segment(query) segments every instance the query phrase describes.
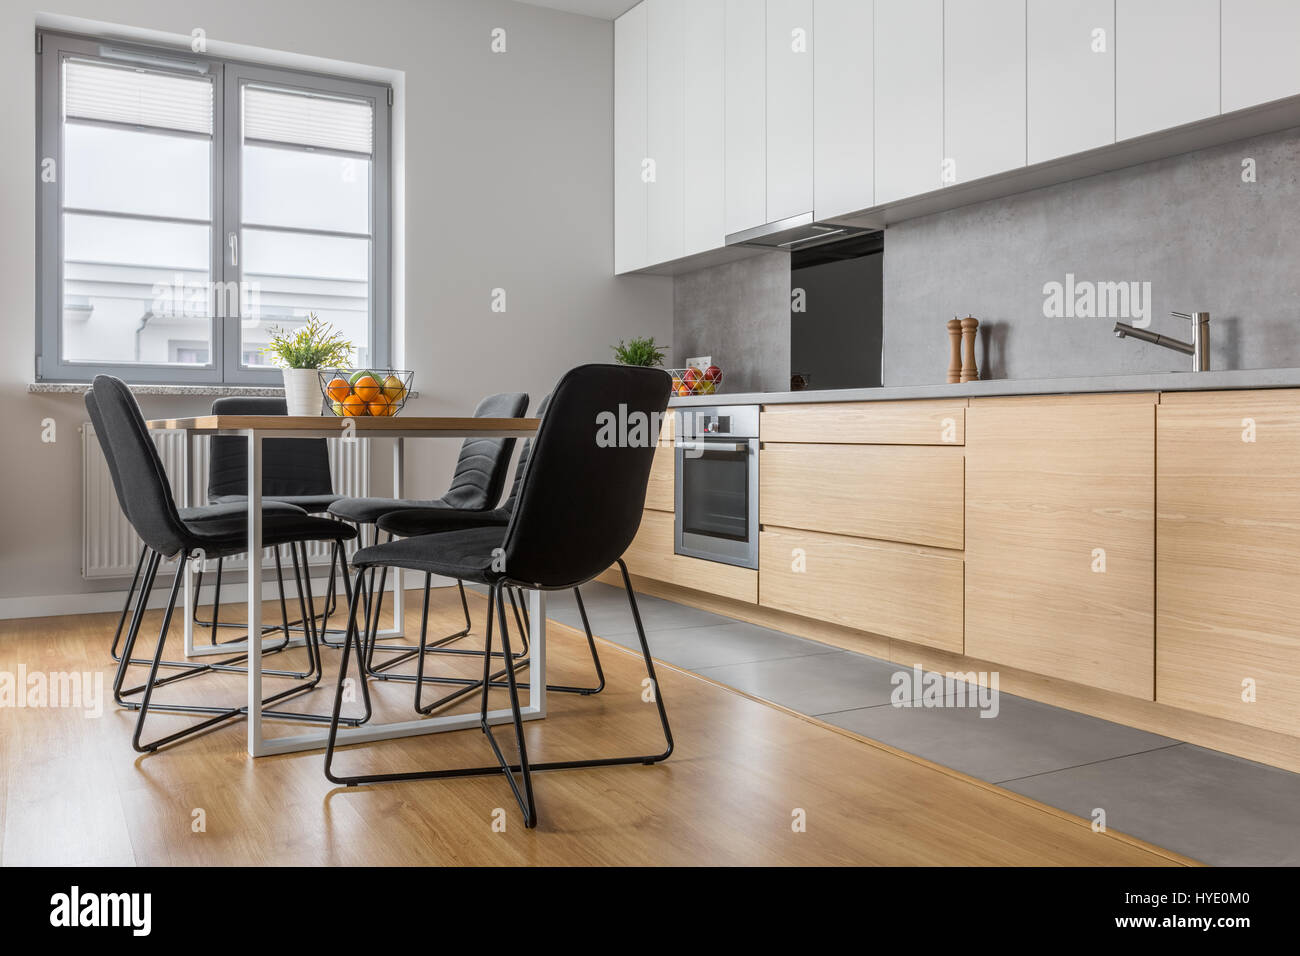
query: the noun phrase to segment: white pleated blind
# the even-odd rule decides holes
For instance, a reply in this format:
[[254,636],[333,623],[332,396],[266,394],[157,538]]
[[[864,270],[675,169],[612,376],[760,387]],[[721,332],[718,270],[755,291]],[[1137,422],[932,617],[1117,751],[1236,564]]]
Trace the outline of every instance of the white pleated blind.
[[175,75],[71,58],[64,63],[64,114],[66,118],[103,121],[160,128],[211,135],[213,130],[213,84],[209,77]]
[[246,140],[261,140],[297,146],[333,149],[370,155],[373,147],[373,112],[370,102],[303,94],[249,85],[243,90],[243,135]]

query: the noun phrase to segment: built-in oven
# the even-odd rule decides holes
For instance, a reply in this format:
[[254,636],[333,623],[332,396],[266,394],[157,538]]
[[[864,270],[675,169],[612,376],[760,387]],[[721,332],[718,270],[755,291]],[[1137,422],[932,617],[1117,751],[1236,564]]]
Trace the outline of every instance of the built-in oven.
[[691,407],[676,409],[675,468],[675,553],[748,568],[758,568],[758,406],[731,406]]

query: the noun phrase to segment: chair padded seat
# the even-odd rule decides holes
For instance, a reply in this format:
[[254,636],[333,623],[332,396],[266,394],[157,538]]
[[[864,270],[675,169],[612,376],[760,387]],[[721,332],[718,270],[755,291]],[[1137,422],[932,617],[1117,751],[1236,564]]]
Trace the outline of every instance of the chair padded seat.
[[504,576],[502,572],[492,570],[494,555],[503,545],[506,528],[498,525],[405,538],[360,549],[353,557],[352,565],[357,568],[392,567],[420,571],[477,583],[489,584]]
[[[242,520],[246,520],[247,508],[246,501],[240,500],[177,509],[181,518],[185,522],[220,520],[237,516]],[[263,504],[263,514],[305,514],[304,509],[290,503],[265,500]]]
[[379,530],[402,538],[481,527],[503,527],[509,523],[510,513],[502,508],[485,511],[469,511],[453,508],[422,508],[390,512],[380,517],[376,523]]
[[328,510],[330,514],[358,524],[374,524],[384,515],[397,511],[449,507],[442,499],[429,500],[384,498],[380,497],[345,497],[330,505]]
[[[263,544],[269,547],[301,541],[348,541],[357,537],[356,529],[344,523],[327,518],[315,517],[300,513],[265,514],[262,523]],[[234,516],[187,523],[188,537],[186,544],[187,550],[200,549],[210,558],[242,553],[247,550],[247,525],[245,516],[242,512]]]
[[[344,497],[340,495],[331,493],[324,494],[309,494],[263,495],[264,508],[269,502],[274,502],[292,505],[310,514],[322,514],[328,512],[332,505]],[[222,503],[234,503],[246,501],[246,495],[217,495],[212,500]]]

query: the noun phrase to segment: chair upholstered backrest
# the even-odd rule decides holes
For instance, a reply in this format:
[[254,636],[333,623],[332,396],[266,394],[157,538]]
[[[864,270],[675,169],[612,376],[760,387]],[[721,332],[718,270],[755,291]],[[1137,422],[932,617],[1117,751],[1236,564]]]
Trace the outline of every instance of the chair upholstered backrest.
[[536,435],[520,494],[504,540],[504,570],[510,579],[550,589],[571,587],[589,580],[609,567],[630,545],[641,521],[646,490],[658,440],[658,427],[670,395],[670,378],[664,370],[616,365],[585,365],[568,371],[553,390],[549,407]]
[[107,465],[121,509],[130,521],[129,500],[123,495],[121,478],[111,443],[108,439],[102,416],[92,388],[85,393],[84,402]]
[[[333,493],[328,450],[325,438],[289,438],[285,439],[268,439],[263,442],[263,496],[326,495]],[[208,493],[210,499],[226,496],[242,496],[247,494],[247,440],[241,437],[213,436],[210,443]],[[216,399],[211,406],[213,415],[286,415],[288,406],[284,398],[235,396]]]
[[[440,499],[449,507],[470,511],[482,511],[494,508],[501,497],[516,439],[511,438],[470,438],[463,442],[449,489]],[[519,418],[525,414],[529,401],[528,393],[501,393],[485,397],[473,412],[475,418]]]
[[[501,506],[501,510],[508,514],[513,513],[523,482],[531,453],[533,438],[524,440],[516,465],[514,477],[510,491],[506,499]],[[549,393],[539,404],[532,416],[539,419],[544,418],[550,402]]]
[[145,544],[165,557],[173,556],[184,548],[190,536],[179,516],[162,462],[134,396],[124,382],[112,376],[98,374],[93,381],[94,397],[102,429],[96,429],[110,463],[110,471],[126,516]]

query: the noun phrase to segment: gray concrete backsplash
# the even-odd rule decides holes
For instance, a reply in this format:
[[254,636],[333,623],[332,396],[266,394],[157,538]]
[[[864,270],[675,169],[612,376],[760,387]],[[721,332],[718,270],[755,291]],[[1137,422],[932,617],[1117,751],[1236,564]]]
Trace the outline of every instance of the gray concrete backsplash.
[[[1148,320],[1152,330],[1188,340],[1189,324],[1169,312],[1209,311],[1213,369],[1300,367],[1300,129],[1292,129],[904,222],[886,230],[884,264],[884,382],[889,385],[943,383],[947,364],[947,320],[971,314],[982,322],[977,356],[982,378],[1044,378],[1183,370],[1190,366],[1190,357],[1131,339],[1117,340],[1112,331],[1116,320],[1137,324]],[[1049,282],[1067,287],[1067,275],[1074,276],[1076,314],[1045,315]],[[1107,288],[1090,310],[1088,296],[1102,283],[1136,283],[1126,310],[1118,287]],[[1253,160],[1254,182],[1243,181],[1245,160]]]
[[709,354],[724,372],[723,392],[783,391],[789,388],[790,360],[790,279],[789,254],[781,252],[771,252],[677,276],[674,281],[674,317],[673,350],[667,359],[676,368],[688,357]]
[[[1300,367],[1300,129],[1292,129],[903,222],[886,230],[884,261],[884,385],[943,384],[948,361],[947,320],[971,314],[982,322],[977,352],[981,378],[1029,379],[1176,371],[1191,367],[1189,357],[1135,340],[1119,340],[1111,332],[1117,319],[1185,339],[1191,331],[1169,312],[1209,311],[1213,369]],[[674,361],[708,352],[725,370],[727,392],[785,390],[789,372],[789,258],[775,252],[678,276],[674,284]],[[1049,283],[1060,284],[1059,302],[1049,301]]]

